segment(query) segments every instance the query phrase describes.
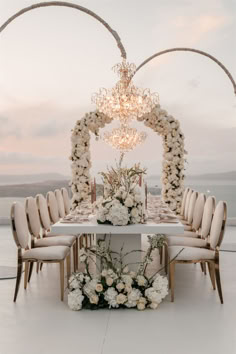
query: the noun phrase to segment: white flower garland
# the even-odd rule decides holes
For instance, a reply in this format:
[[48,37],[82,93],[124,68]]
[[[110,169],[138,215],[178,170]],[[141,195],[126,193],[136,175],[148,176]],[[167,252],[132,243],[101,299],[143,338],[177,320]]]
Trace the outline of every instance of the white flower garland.
[[[175,119],[158,105],[151,112],[137,119],[144,122],[144,124],[163,137],[163,144],[164,150],[163,154],[162,189],[162,198],[169,206],[171,210],[180,213],[180,209],[184,184],[184,156],[185,152],[184,147],[184,136],[181,131],[179,121]],[[90,169],[91,165],[90,146],[90,132],[93,132],[97,137],[99,133],[99,129],[105,127],[106,124],[110,123],[112,119],[98,111],[94,111],[86,114],[82,119],[77,121],[75,127],[72,131],[71,141],[72,145],[72,153],[70,158],[72,161],[72,173],[71,188],[73,196],[72,199],[72,210],[75,210],[81,202],[89,199],[90,191]]]

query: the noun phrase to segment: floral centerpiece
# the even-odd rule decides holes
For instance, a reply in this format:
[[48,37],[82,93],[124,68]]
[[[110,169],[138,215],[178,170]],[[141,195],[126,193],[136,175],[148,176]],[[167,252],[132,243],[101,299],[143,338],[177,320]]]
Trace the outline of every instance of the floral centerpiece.
[[[165,245],[166,240],[164,235],[154,235],[148,237],[149,246],[142,262],[140,262],[136,272],[129,270],[129,264],[125,264],[125,257],[132,252],[142,252],[138,250],[123,253],[124,245],[120,252],[113,252],[110,248],[110,242],[107,242],[106,236],[98,241],[98,244],[89,248],[83,248],[80,252],[80,260],[85,266],[85,271],[73,273],[69,280],[68,306],[73,310],[107,308],[136,308],[141,311],[147,308],[156,309],[168,293],[168,279],[160,274],[161,269],[150,276],[147,276],[147,267],[153,260],[152,254],[155,249],[161,248]],[[89,263],[94,262],[94,255],[100,260],[100,268],[96,275],[91,274]]]
[[144,219],[145,215],[144,210],[144,197],[139,186],[139,181],[142,175],[145,174],[145,169],[142,169],[139,164],[136,164],[130,168],[121,167],[122,159],[122,155],[119,165],[115,168],[111,168],[106,172],[101,173],[103,179],[104,189],[104,197],[96,203],[96,207],[97,211],[96,215],[98,223],[117,225],[123,225],[141,223]]

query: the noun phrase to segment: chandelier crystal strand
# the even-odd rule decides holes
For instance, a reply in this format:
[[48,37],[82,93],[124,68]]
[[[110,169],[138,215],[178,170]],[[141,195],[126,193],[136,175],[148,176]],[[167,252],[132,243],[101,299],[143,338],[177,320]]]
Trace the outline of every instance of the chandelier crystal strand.
[[129,63],[124,59],[122,63],[116,64],[113,68],[114,72],[117,73],[120,79],[114,87],[110,89],[101,88],[98,93],[95,93],[92,97],[92,102],[96,104],[98,111],[103,113],[114,119],[118,119],[123,125],[127,124],[130,120],[138,118],[151,111],[159,102],[159,98],[157,93],[151,93],[149,89],[142,89],[135,86],[132,81],[132,78],[136,70],[135,64]]
[[117,150],[118,150],[122,153],[125,153],[131,151],[138,145],[144,142],[147,136],[148,135],[144,132],[138,132],[137,129],[127,126],[129,125],[122,124],[119,128],[115,128],[110,132],[105,132],[103,136],[103,140]]

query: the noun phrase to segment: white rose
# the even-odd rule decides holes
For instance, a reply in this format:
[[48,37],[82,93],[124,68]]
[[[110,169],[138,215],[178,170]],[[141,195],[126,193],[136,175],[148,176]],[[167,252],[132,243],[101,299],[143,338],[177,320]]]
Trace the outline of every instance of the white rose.
[[145,306],[147,303],[147,301],[145,297],[140,297],[139,302],[139,303],[143,303]]
[[89,299],[90,303],[93,304],[98,304],[99,298],[97,295],[92,295]]
[[127,300],[127,296],[123,294],[119,294],[118,296],[117,294],[116,301],[118,304],[124,304]]
[[138,310],[142,310],[141,311],[145,309],[145,304],[141,302],[140,301],[137,305]]
[[110,286],[113,284],[113,279],[109,277],[107,278],[106,279],[106,283],[109,287]]
[[152,302],[149,306],[150,308],[155,309],[158,307],[158,303]]
[[140,275],[138,276],[137,277],[137,281],[139,286],[145,286],[147,282],[146,278],[144,276]]
[[107,276],[107,271],[108,270],[104,269],[101,274],[104,278],[105,277]]
[[116,287],[118,291],[120,291],[124,289],[125,287],[124,283],[121,282],[117,284]]
[[99,283],[95,286],[97,287],[94,289],[98,292],[102,292],[103,290],[103,285]]
[[128,207],[132,207],[133,205],[133,200],[130,196],[126,198],[125,202],[125,206]]
[[131,216],[135,218],[139,215],[138,210],[136,207],[134,208],[132,208],[131,212]]

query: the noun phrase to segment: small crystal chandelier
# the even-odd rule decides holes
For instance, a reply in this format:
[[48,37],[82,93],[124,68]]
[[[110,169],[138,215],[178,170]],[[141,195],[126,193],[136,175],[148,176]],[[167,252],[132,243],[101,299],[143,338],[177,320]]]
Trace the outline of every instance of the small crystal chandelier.
[[132,78],[136,70],[135,64],[129,63],[124,59],[123,62],[118,64],[113,67],[114,72],[116,72],[120,78],[116,85],[111,89],[101,88],[98,93],[95,93],[92,97],[92,102],[96,104],[98,111],[103,113],[114,119],[118,119],[123,124],[127,124],[131,120],[140,117],[149,112],[153,109],[155,105],[159,103],[159,98],[157,93],[151,93],[149,89],[142,89],[135,86],[132,81]]
[[104,141],[110,145],[117,150],[118,150],[122,153],[124,153],[128,152],[132,150],[139,144],[140,144],[145,141],[147,134],[144,132],[138,132],[137,129],[127,126],[129,125],[122,124],[119,128],[115,128],[110,132],[105,132],[103,136]]

